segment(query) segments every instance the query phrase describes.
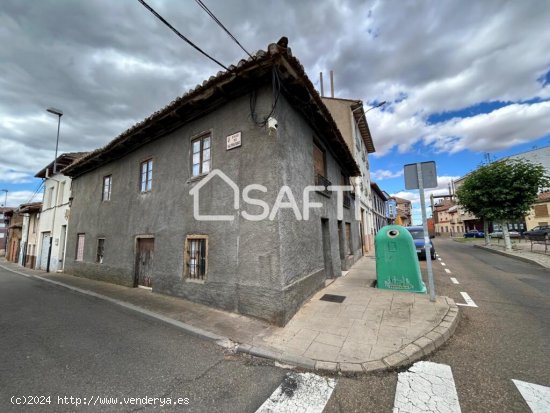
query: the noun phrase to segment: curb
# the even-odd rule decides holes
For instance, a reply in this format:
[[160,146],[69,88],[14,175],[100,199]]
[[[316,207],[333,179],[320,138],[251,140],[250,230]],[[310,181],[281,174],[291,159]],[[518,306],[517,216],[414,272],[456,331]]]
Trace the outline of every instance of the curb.
[[321,361],[282,352],[277,350],[245,344],[236,343],[228,338],[142,308],[129,303],[87,290],[40,276],[21,272],[0,264],[0,268],[25,277],[45,282],[85,295],[106,301],[176,327],[196,337],[205,339],[227,349],[240,353],[272,360],[292,366],[328,373],[339,373],[347,375],[354,375],[386,371],[409,365],[423,357],[429,355],[444,344],[452,335],[457,327],[459,311],[458,307],[451,298],[445,297],[448,304],[449,309],[440,324],[423,336],[394,353],[381,359],[358,363],[352,363]]
[[326,372],[356,375],[359,373],[371,373],[392,370],[407,366],[424,357],[432,353],[448,341],[455,331],[457,327],[459,319],[459,309],[452,298],[444,297],[449,305],[449,309],[438,326],[396,352],[381,359],[360,363],[334,363],[318,361],[315,364],[315,369]]
[[112,303],[166,323],[181,329],[194,336],[211,341],[225,348],[231,348],[235,346],[230,339],[226,337],[217,335],[171,318],[162,315],[142,308],[129,303],[87,290],[86,290],[40,276],[21,272],[0,264],[0,268],[2,268],[13,273],[29,278],[45,282],[68,289],[74,292],[89,296]]
[[548,267],[536,261],[529,258],[519,256],[502,251],[496,250],[485,246],[479,245],[474,245],[474,247],[500,255],[508,257],[519,260],[524,262],[533,264],[546,269],[550,269]]

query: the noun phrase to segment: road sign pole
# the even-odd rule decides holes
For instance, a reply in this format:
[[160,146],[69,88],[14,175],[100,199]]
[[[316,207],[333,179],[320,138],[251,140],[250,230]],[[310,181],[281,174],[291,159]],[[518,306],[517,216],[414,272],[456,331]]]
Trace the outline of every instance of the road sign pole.
[[426,260],[427,264],[428,280],[430,296],[430,301],[435,303],[435,290],[433,276],[431,256],[431,243],[428,230],[427,221],[425,201],[424,186],[422,172],[422,164],[417,162],[417,173],[421,207],[422,219],[423,226],[424,232],[424,243]]

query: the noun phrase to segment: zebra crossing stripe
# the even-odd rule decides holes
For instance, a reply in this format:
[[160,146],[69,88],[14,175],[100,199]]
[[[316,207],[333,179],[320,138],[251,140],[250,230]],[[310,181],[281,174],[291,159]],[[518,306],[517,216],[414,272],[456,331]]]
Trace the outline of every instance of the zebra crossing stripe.
[[518,380],[511,379],[532,411],[534,413],[545,413],[550,412],[550,387],[547,387]]
[[336,380],[319,376],[312,373],[288,373],[281,384],[255,413],[280,413],[287,412],[292,413],[296,412],[307,413],[321,413],[329,399],[336,385]]
[[461,412],[460,406],[451,367],[447,365],[423,361],[414,364],[407,372],[399,373],[395,396],[393,413],[415,413],[436,412],[459,413]]
[[474,307],[478,307],[468,293],[464,292],[460,292],[460,293],[465,301],[465,303],[455,303],[459,306]]

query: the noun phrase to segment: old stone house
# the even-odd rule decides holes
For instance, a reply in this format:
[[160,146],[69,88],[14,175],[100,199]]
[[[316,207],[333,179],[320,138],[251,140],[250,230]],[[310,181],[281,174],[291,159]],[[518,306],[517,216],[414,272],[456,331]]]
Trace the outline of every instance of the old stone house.
[[18,262],[19,258],[21,239],[23,220],[23,216],[18,213],[17,208],[5,212],[4,215],[7,222],[6,251],[5,256],[7,261],[14,262]]
[[[343,179],[361,174],[335,122],[298,61],[283,40],[247,60],[242,60],[228,71],[219,73],[120,135],[106,146],[89,154],[62,171],[72,178],[72,200],[65,267],[65,272],[129,286],[139,286],[224,309],[261,318],[281,325],[286,323],[303,303],[330,278],[340,276],[343,262],[353,262],[361,256],[361,241],[355,219],[355,204],[327,188]],[[305,213],[308,200],[318,204]],[[215,220],[204,220],[204,216],[218,215]],[[343,212],[338,216],[338,205]]]
[[10,219],[13,209],[9,207],[0,207],[0,256],[6,256],[6,249],[9,232],[8,228]]
[[33,202],[22,204],[17,208],[6,213],[9,219],[9,221],[6,257],[7,260],[31,268],[35,268],[36,256],[37,234],[38,225],[40,217],[40,213],[42,202]]
[[38,238],[38,230],[40,219],[40,214],[42,206],[42,202],[36,202],[23,205],[19,208],[19,213],[23,215],[20,252],[19,257],[19,265],[34,269],[36,265],[36,258]]

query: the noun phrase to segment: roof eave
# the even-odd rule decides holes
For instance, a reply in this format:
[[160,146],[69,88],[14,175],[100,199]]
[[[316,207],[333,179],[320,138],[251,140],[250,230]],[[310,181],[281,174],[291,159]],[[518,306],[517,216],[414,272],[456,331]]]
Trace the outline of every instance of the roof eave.
[[368,123],[366,119],[366,113],[363,108],[363,102],[359,100],[354,104],[351,107],[353,115],[358,125],[359,130],[364,143],[367,149],[367,153],[373,153],[376,151],[374,145],[372,137]]
[[[162,109],[128,129],[106,145],[81,158],[61,171],[64,174],[74,178],[95,169],[99,166],[119,158],[146,144],[162,137],[195,119],[213,111],[222,104],[235,97],[236,92],[243,94],[243,90],[256,87],[263,81],[263,77],[272,72],[268,70],[277,65],[286,70],[287,79],[291,78],[309,95],[311,104],[317,106],[316,110],[320,113],[319,119],[323,120],[327,125],[317,125],[312,121],[312,128],[327,126],[324,131],[335,146],[335,152],[344,166],[346,172],[352,176],[360,175],[360,170],[345,142],[334,120],[298,60],[291,55],[290,49],[277,44],[270,44],[267,52],[259,51],[254,58],[240,61],[237,66],[230,66],[231,71],[221,72],[205,81],[199,86],[178,98]],[[225,96],[224,86],[229,90]]]

